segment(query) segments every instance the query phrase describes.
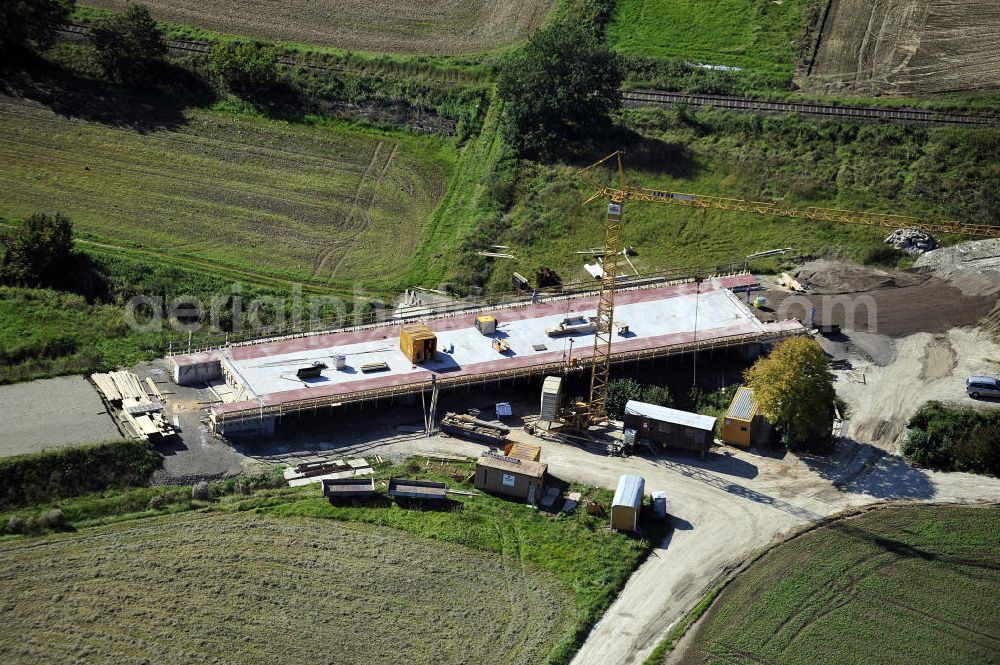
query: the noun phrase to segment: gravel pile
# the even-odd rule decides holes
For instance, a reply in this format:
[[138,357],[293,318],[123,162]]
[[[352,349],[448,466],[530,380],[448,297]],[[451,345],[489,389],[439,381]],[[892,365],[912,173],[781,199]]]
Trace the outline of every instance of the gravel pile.
[[884,242],[891,245],[912,255],[920,254],[932,250],[936,247],[936,240],[929,234],[915,229],[911,229],[904,228],[895,230],[885,238]]
[[922,255],[914,263],[915,267],[923,268],[938,277],[948,280],[967,295],[985,295],[1000,293],[1000,239],[988,239],[986,240],[970,241],[933,250]]

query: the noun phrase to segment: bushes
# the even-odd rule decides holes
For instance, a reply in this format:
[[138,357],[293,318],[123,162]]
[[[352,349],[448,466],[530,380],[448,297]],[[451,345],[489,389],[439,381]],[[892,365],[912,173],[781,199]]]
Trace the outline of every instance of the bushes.
[[62,509],[54,508],[39,516],[31,516],[24,518],[17,515],[11,516],[6,525],[0,532],[8,534],[36,535],[48,531],[65,530],[66,522]]
[[277,60],[277,51],[275,47],[265,46],[254,43],[221,42],[214,45],[209,57],[211,70],[234,92],[245,92],[275,83],[278,79]]
[[31,0],[5,1],[0,4],[0,53],[8,54],[30,46],[41,49],[47,48],[54,40],[56,30],[67,20],[75,5],[75,0]]
[[949,408],[938,402],[929,402],[914,415],[908,424],[910,429],[902,445],[902,452],[910,460],[922,466],[949,471],[962,471],[1000,475],[1000,412],[979,412],[970,408]]
[[0,459],[0,510],[7,510],[31,504],[41,503],[109,488],[144,485],[157,464],[157,456],[149,442],[115,441]]
[[623,378],[610,381],[607,388],[606,409],[608,416],[615,419],[621,419],[624,414],[626,403],[631,400],[639,401],[659,406],[671,406],[672,398],[667,387],[655,385],[644,385],[631,378]]

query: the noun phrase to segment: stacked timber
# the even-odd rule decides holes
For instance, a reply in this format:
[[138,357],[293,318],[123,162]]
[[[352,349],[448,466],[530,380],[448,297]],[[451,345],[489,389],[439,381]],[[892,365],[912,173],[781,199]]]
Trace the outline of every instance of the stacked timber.
[[123,421],[129,426],[135,438],[141,439],[162,438],[176,434],[176,430],[167,420],[163,412],[162,397],[151,380],[147,379],[148,385],[157,399],[151,399],[144,385],[134,373],[127,371],[93,374],[91,378],[98,390],[113,408],[119,410]]
[[545,330],[546,334],[551,337],[557,337],[567,335],[593,333],[596,329],[596,317],[588,317],[576,316],[574,317],[566,317],[560,323],[553,327]]

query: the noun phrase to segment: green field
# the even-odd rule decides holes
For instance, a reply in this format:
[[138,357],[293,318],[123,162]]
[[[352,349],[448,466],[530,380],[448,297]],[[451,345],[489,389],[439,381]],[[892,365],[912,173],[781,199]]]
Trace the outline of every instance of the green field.
[[803,33],[806,10],[817,0],[785,0],[778,2],[755,0],[618,0],[608,31],[609,43],[619,51],[628,55],[681,58],[692,63],[729,66],[751,70],[792,75],[797,55],[797,43]]
[[397,663],[401,653],[411,662],[463,663],[471,653],[492,663],[538,662],[568,621],[569,594],[550,576],[528,568],[506,565],[498,555],[422,539],[399,531],[368,526],[362,529],[331,521],[265,518],[244,512],[230,515],[185,513],[0,547],[0,603],[4,607],[5,629],[0,640],[0,657],[6,662],[114,662],[146,660],[158,662],[224,661],[257,662],[305,662],[326,654],[339,662]]
[[[375,476],[383,498],[367,506],[333,505],[315,487],[288,488],[274,469],[211,484],[208,499],[192,499],[191,487],[159,486],[107,491],[23,507],[0,516],[0,560],[0,602],[7,628],[0,636],[2,661],[85,658],[93,663],[140,659],[152,648],[168,649],[164,662],[210,659],[231,650],[244,662],[302,661],[307,649],[343,654],[336,662],[358,662],[363,653],[378,664],[404,653],[409,662],[476,662],[565,664],[648,551],[649,543],[606,530],[606,519],[583,510],[553,518],[528,506],[485,495],[456,495],[440,510],[404,507],[384,499],[385,478],[402,475],[446,482],[452,489],[467,489],[473,463],[413,459],[395,466],[380,466]],[[588,500],[610,508],[611,492],[574,485]],[[28,478],[25,492],[33,497],[48,487],[45,476]],[[166,633],[194,635],[183,645],[164,644]],[[69,533],[52,532],[54,507]],[[128,631],[114,632],[126,615]],[[11,530],[14,518],[23,526]]]
[[313,126],[203,110],[188,110],[173,122],[137,129],[58,115],[43,106],[9,97],[0,97],[0,157],[7,165],[0,175],[0,215],[16,219],[37,211],[62,212],[73,218],[77,234],[105,244],[142,248],[248,282],[260,274],[331,285],[347,290],[359,283],[371,290],[401,287],[396,278],[405,271],[446,188],[455,157],[452,145],[442,139],[360,129],[330,121]]
[[994,663],[1000,646],[1000,618],[995,609],[1000,586],[1000,512],[994,507],[923,506],[884,508],[816,530],[777,547],[744,571],[721,593],[699,625],[680,661],[686,664],[746,662],[788,663],[931,663],[963,665]]

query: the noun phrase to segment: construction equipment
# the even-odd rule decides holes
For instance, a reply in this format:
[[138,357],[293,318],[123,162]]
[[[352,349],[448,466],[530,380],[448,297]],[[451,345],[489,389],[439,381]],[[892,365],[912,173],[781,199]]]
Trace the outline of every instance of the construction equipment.
[[510,351],[510,347],[508,342],[505,339],[495,338],[492,341],[492,347],[494,351],[501,354],[505,354]]

